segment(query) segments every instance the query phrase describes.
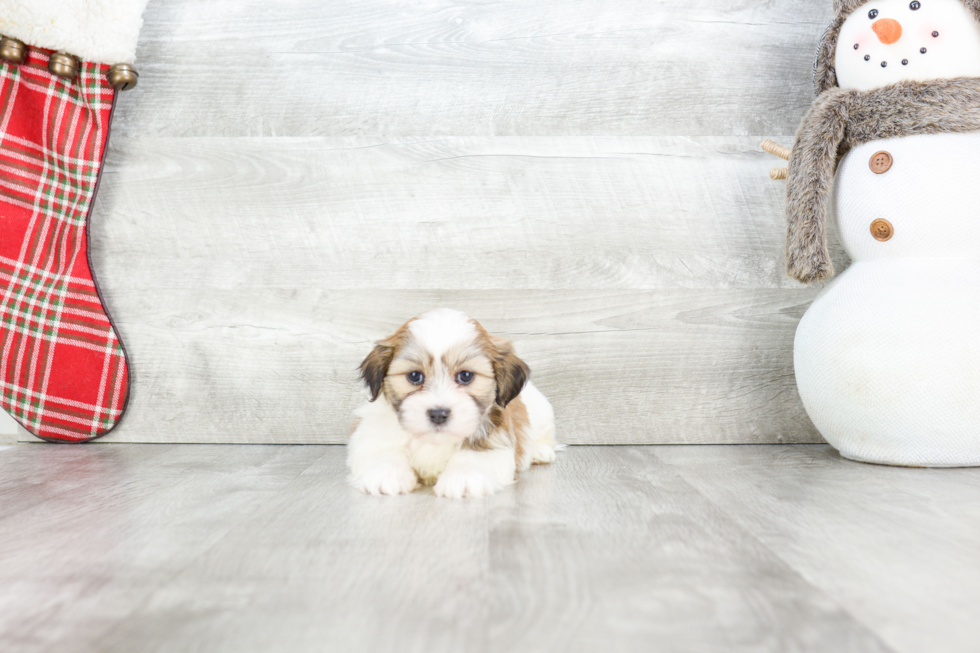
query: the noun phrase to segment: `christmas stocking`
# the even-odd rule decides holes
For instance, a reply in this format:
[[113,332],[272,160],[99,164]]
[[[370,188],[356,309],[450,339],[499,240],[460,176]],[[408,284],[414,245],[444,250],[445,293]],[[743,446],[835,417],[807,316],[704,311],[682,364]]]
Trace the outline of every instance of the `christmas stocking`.
[[125,353],[104,307],[90,267],[86,230],[100,177],[117,91],[135,86],[136,74],[131,66],[145,0],[0,0],[0,175],[0,403],[22,426],[45,441],[82,442],[107,434],[119,421],[127,403],[129,378]]

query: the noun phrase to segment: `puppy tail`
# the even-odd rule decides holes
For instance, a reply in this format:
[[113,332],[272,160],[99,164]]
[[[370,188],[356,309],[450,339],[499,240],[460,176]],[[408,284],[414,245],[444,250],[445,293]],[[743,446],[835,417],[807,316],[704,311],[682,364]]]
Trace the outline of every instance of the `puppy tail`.
[[535,432],[531,433],[532,444],[531,449],[531,460],[532,464],[549,464],[555,460],[555,454],[559,451],[565,449],[565,445],[557,443],[555,437],[555,432],[553,422],[546,428],[540,428]]
[[532,383],[528,383],[524,388],[521,394],[521,398],[527,408],[529,419],[528,438],[531,442],[530,451],[532,464],[544,464],[553,462],[555,458],[555,452],[560,450],[564,447],[557,443],[555,435],[555,424],[553,408],[546,398]]

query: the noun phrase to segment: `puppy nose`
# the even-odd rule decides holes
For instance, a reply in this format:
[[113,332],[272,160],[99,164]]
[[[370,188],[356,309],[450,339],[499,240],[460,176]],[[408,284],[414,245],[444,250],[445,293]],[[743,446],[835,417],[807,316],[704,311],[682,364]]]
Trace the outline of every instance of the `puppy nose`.
[[434,408],[428,410],[428,416],[431,422],[436,425],[441,425],[447,421],[450,415],[450,410],[443,408]]
[[901,25],[897,20],[887,18],[878,20],[872,24],[872,29],[877,35],[880,41],[885,44],[892,44],[898,41],[902,35],[902,29]]

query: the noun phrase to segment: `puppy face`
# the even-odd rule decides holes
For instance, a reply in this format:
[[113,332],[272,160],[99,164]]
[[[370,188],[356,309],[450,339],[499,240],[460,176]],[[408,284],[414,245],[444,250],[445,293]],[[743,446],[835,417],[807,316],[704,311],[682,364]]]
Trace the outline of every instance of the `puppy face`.
[[503,407],[520,394],[529,375],[528,366],[516,356],[508,342],[491,336],[479,324],[462,313],[448,309],[439,309],[424,314],[406,323],[393,335],[380,342],[361,364],[361,375],[371,392],[373,401],[382,393],[396,412],[402,428],[416,437],[435,443],[464,440],[477,437],[489,426],[489,415],[495,405]]

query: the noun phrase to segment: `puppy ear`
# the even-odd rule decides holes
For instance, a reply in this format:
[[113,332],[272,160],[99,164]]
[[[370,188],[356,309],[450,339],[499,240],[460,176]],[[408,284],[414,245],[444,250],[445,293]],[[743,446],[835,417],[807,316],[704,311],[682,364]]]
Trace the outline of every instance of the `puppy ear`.
[[494,339],[496,352],[493,358],[493,364],[496,386],[496,402],[500,407],[505,407],[520,394],[528,380],[530,373],[528,365],[515,354],[510,343],[499,339]]
[[394,356],[395,348],[380,341],[360,365],[360,376],[370,391],[372,402],[376,400],[380,395],[389,366]]

